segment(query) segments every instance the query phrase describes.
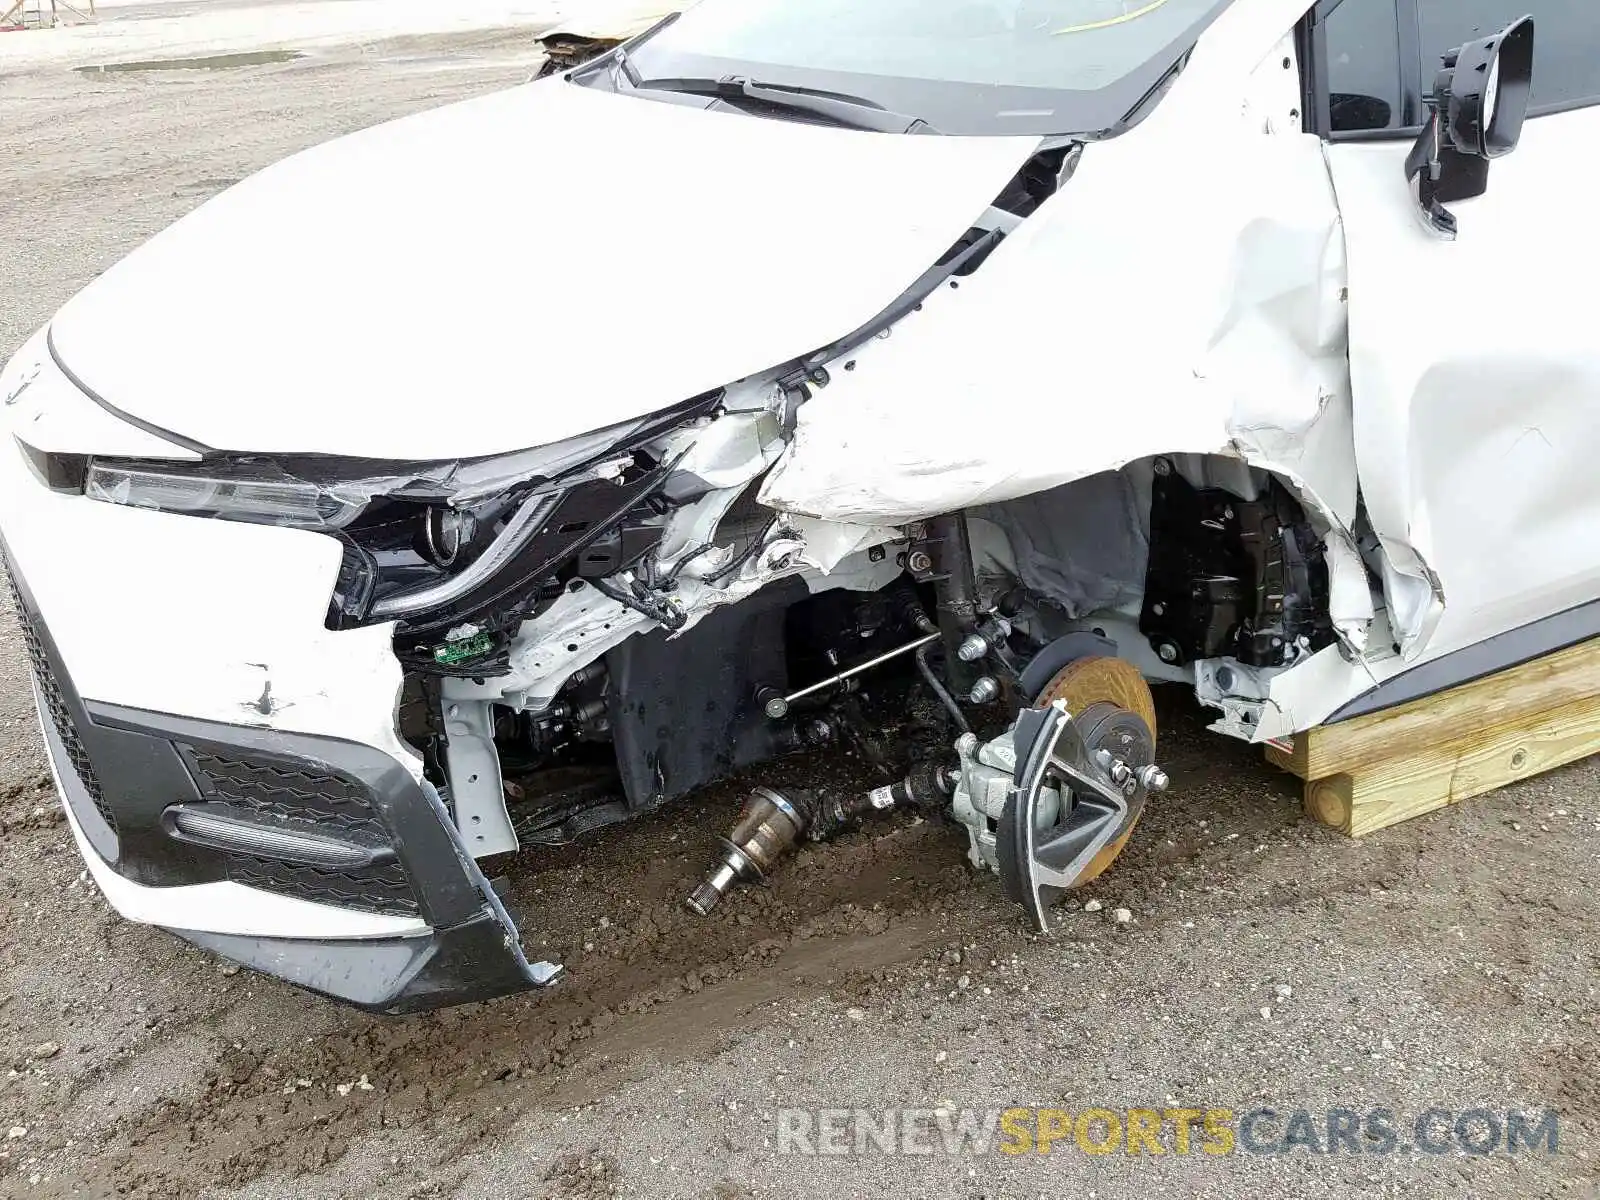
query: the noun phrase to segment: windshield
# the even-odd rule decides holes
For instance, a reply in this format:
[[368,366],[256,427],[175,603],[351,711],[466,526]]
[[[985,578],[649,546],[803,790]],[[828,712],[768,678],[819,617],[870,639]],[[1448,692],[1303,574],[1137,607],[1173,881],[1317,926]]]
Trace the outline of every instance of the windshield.
[[704,0],[631,51],[633,64],[644,78],[747,76],[769,83],[816,88],[862,97],[891,110],[920,117],[945,133],[1110,134],[1135,118],[1226,0]]

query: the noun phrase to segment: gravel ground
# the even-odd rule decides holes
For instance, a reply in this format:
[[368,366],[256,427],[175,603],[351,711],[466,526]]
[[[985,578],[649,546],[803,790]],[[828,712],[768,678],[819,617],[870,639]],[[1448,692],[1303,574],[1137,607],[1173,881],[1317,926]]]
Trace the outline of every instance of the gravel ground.
[[[571,968],[557,992],[406,1020],[380,1020],[335,1007],[114,917],[86,879],[48,784],[19,640],[9,613],[0,619],[0,1195],[609,1197],[1006,1196],[1600,1195],[1599,971],[1600,762],[1584,763],[1353,844],[1303,821],[1293,788],[1247,748],[1209,736],[1181,697],[1162,696],[1163,754],[1176,786],[1150,809],[1129,851],[1046,940],[1024,935],[993,881],[969,872],[955,831],[906,819],[800,855],[769,892],[743,892],[701,923],[680,908],[736,801],[730,787],[568,851],[527,853],[515,863],[511,897],[532,943]],[[293,150],[379,120],[521,80],[535,61],[526,33],[478,32],[319,50],[305,61],[228,70],[82,75],[56,64],[0,77],[0,355],[8,354],[74,291],[140,241],[233,180]],[[1427,1109],[1557,1112],[1556,1154],[1379,1153],[1179,1154],[1169,1125],[1163,1153],[1084,1155],[1068,1137],[1050,1153],[779,1154],[780,1108],[1276,1109],[1260,1136],[1282,1136],[1294,1109],[1394,1109],[1406,1144],[1412,1116]]]

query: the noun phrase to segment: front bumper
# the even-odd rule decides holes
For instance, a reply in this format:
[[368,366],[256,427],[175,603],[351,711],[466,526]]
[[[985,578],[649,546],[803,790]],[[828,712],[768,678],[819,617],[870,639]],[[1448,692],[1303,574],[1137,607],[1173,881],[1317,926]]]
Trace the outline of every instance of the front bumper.
[[[526,961],[513,923],[465,848],[435,788],[374,747],[327,737],[223,724],[84,700],[78,696],[38,606],[7,555],[13,597],[30,658],[41,725],[58,788],[82,854],[108,899],[126,915],[163,925],[173,933],[259,970],[363,1008],[395,1014],[491,998],[551,983],[559,969]],[[182,809],[231,813],[273,831],[307,830],[369,848],[375,862],[333,870],[239,846],[197,844],[174,835],[171,814]],[[294,929],[295,937],[254,931]]]
[[[339,557],[338,544],[318,534],[126,509],[49,489],[10,435],[0,437],[0,548],[29,657],[44,739],[73,834],[95,881],[117,911],[316,991],[369,1009],[399,1013],[488,998],[550,983],[560,968],[526,962],[514,924],[466,848],[450,812],[395,728],[402,677],[385,628],[330,632],[323,621]],[[10,434],[30,430],[29,411],[50,407],[49,389],[64,382],[44,375],[6,417]],[[182,812],[203,814],[215,829],[253,831],[251,838],[196,836],[176,823]]]

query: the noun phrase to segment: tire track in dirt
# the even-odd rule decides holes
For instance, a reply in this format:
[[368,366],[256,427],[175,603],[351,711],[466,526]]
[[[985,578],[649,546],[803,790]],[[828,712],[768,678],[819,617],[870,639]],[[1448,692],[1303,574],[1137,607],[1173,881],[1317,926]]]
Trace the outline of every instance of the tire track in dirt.
[[165,1100],[109,1129],[98,1150],[128,1196],[186,1196],[199,1181],[234,1188],[264,1173],[316,1171],[342,1157],[352,1140],[376,1129],[426,1127],[448,1148],[440,1161],[504,1130],[529,1107],[583,1102],[613,1082],[610,1066],[645,1055],[661,1063],[713,1053],[761,1007],[859,995],[899,982],[898,972],[925,959],[931,947],[969,932],[984,922],[985,888],[958,859],[960,843],[946,826],[911,819],[858,832],[829,847],[803,850],[769,889],[740,889],[707,921],[688,914],[681,900],[703,870],[709,830],[729,823],[736,789],[722,789],[684,824],[681,810],[603,835],[587,846],[525,855],[510,901],[525,914],[534,900],[548,919],[538,931],[541,952],[568,964],[567,978],[552,991],[403,1020],[342,1013],[337,1028],[302,1045],[291,1042],[260,1048],[222,1043],[197,1098]]

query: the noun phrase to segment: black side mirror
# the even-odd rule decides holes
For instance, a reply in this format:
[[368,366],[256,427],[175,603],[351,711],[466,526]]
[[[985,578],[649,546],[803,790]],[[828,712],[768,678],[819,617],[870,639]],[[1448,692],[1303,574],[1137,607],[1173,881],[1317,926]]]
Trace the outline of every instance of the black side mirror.
[[1534,20],[1527,15],[1494,36],[1469,43],[1445,55],[1428,102],[1428,121],[1406,161],[1407,177],[1416,188],[1416,199],[1430,228],[1445,238],[1455,238],[1458,222],[1443,204],[1482,195],[1487,189],[1489,160],[1508,154],[1518,145],[1529,102],[1534,54]]

